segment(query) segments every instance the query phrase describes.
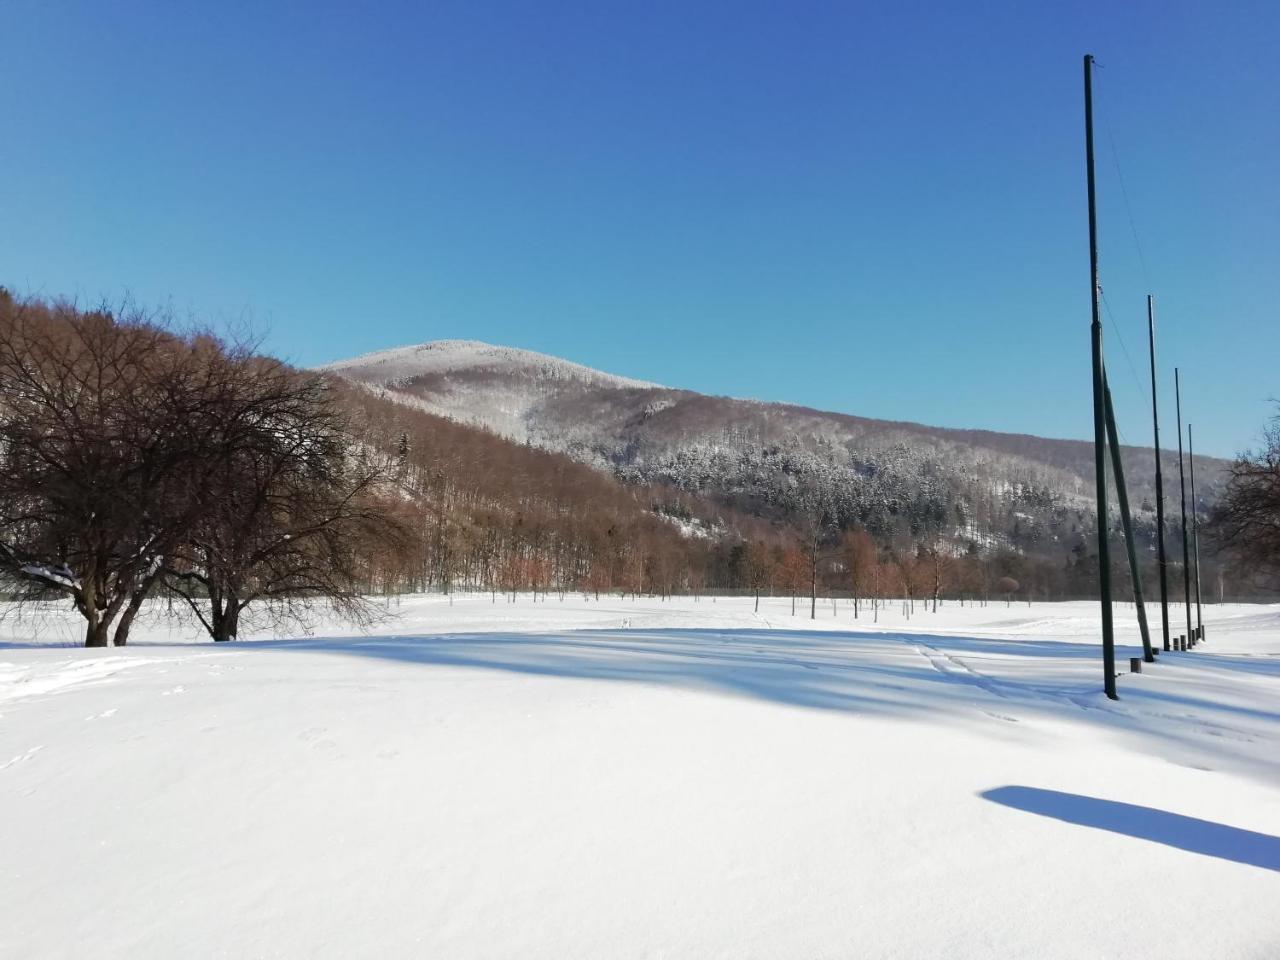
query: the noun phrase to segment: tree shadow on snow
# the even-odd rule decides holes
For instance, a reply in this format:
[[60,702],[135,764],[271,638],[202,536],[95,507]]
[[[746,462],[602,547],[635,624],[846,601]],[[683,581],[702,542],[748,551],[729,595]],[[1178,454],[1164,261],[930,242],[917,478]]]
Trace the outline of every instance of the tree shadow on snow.
[[[283,642],[286,646],[427,665],[479,668],[546,676],[637,682],[692,687],[760,698],[787,705],[840,711],[904,716],[995,705],[1008,698],[1033,700],[1045,706],[1079,709],[1077,702],[1101,699],[1100,684],[1083,680],[1072,665],[1099,655],[1095,645],[1044,641],[1009,641],[915,634],[782,630],[661,629],[657,630],[580,630],[562,633],[487,633],[426,636],[400,636]],[[959,654],[978,667],[984,655],[1037,667],[1034,683],[992,678],[954,658]]]
[[1280,872],[1280,838],[1273,836],[1147,807],[1057,791],[1023,786],[1005,786],[981,792],[978,796],[1007,807],[1077,825],[1090,827],[1157,843],[1198,854]]
[[[1261,703],[1232,702],[1228,696],[1203,699],[1154,680],[1160,668],[1121,683],[1121,702],[1108,701],[1102,693],[1097,643],[889,632],[698,628],[614,629],[536,633],[518,631],[426,635],[416,634],[255,642],[236,646],[237,651],[292,649],[434,667],[472,668],[538,676],[637,683],[721,693],[791,706],[857,715],[932,721],[941,716],[999,737],[1040,738],[1047,732],[1036,720],[1047,716],[1107,727],[1135,738],[1142,748],[1201,769],[1231,768],[1272,782],[1280,769],[1280,758],[1258,745],[1272,738],[1280,715]],[[1230,670],[1199,678],[1207,690],[1232,690]],[[1117,646],[1117,661],[1140,654],[1140,647]],[[1204,658],[1201,665],[1212,670],[1212,659]]]

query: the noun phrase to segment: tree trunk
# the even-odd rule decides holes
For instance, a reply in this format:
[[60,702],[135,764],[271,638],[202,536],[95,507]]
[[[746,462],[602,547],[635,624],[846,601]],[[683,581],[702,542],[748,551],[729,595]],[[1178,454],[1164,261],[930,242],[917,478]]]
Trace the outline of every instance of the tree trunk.
[[935,546],[933,553],[933,570],[934,574],[933,587],[933,613],[937,613],[940,590],[940,556]]
[[97,608],[97,594],[92,577],[85,577],[83,590],[74,593],[74,600],[77,608],[86,621],[85,647],[105,647],[109,645],[108,621],[104,621],[101,610]]
[[816,618],[816,587],[818,564],[818,544],[816,539],[815,539],[811,556],[811,620]]
[[225,595],[217,594],[211,596],[211,616],[212,636],[215,642],[225,642],[232,641],[237,638],[239,614],[241,610],[241,606],[235,594],[229,593]]
[[123,646],[127,645],[132,623],[141,604],[140,599],[136,604],[132,599],[123,612],[114,632],[113,646]]
[[86,634],[85,647],[108,647],[109,627],[109,622],[95,618],[88,621],[86,628]]
[[132,624],[151,588],[159,575],[158,571],[145,578],[143,582],[130,596],[129,602],[124,609],[115,630],[113,642],[115,646],[123,646],[127,644]]

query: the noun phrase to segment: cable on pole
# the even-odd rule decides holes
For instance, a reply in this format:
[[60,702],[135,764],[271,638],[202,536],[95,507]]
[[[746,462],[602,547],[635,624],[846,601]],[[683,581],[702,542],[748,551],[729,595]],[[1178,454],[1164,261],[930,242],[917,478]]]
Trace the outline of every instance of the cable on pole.
[[1150,277],[1133,210],[1130,200],[1113,132],[1109,120],[1109,114],[1105,107],[1100,112],[1108,141],[1122,199],[1140,266],[1147,289],[1151,289]]
[[1100,286],[1099,291],[1100,297],[1113,330],[1120,344],[1128,366],[1135,383],[1140,390],[1145,390],[1144,385],[1139,377],[1131,355],[1128,350],[1127,345],[1105,295]]

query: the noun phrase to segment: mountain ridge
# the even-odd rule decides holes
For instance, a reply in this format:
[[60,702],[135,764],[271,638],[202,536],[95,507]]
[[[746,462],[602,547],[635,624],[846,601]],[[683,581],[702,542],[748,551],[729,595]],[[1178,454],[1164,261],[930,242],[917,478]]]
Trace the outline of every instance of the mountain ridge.
[[[328,364],[322,369],[384,391],[396,400],[524,442],[568,455],[632,483],[664,483],[754,515],[789,523],[821,506],[839,526],[863,526],[885,541],[917,542],[924,536],[952,542],[957,549],[996,546],[1022,552],[1087,552],[1087,533],[1096,526],[1093,444],[1088,441],[878,419],[775,401],[718,397],[613,375],[545,354],[470,341],[433,341]],[[1154,454],[1150,447],[1124,446],[1122,452],[1136,524],[1143,536],[1154,539]],[[1212,500],[1228,462],[1197,455],[1200,503]],[[1176,476],[1177,456],[1162,452],[1166,477]]]
[[360,370],[367,371],[366,376],[378,370],[390,379],[400,379],[407,375],[402,372],[406,367],[414,371],[410,376],[419,376],[431,372],[455,371],[465,369],[495,369],[516,367],[521,363],[527,367],[538,366],[589,382],[599,382],[645,389],[668,389],[662,385],[609,373],[573,361],[536,351],[467,339],[442,339],[375,351],[321,365],[315,369],[337,372]]
[[[800,414],[842,417],[899,428],[958,434],[969,438],[1005,438],[1041,441],[1056,444],[1080,444],[1092,451],[1093,440],[1052,436],[987,427],[962,427],[935,425],[920,420],[874,417],[838,410],[831,410],[787,400],[772,400],[759,397],[707,393],[693,388],[671,386],[612,373],[552,354],[465,338],[444,338],[373,351],[317,365],[312,369],[338,374],[356,381],[386,386],[431,373],[450,373],[479,369],[493,370],[495,365],[480,361],[488,357],[508,362],[523,358],[585,373],[587,379],[629,388],[687,394],[737,403],[788,409]],[[417,359],[424,353],[438,362],[407,375],[393,364]],[[1122,443],[1123,450],[1152,452],[1151,445]],[[1227,458],[1197,454],[1197,459],[1230,462]],[[450,357],[450,350],[459,350]]]

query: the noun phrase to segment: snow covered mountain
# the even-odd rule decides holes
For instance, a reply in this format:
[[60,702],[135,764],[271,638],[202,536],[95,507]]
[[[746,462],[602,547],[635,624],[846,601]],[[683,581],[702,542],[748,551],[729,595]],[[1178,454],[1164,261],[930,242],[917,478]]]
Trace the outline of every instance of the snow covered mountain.
[[323,368],[336,370],[356,379],[390,382],[420,378],[434,374],[459,376],[472,373],[587,384],[623,388],[659,388],[655,384],[604,373],[585,366],[548,355],[522,349],[490,345],[479,341],[465,340],[440,340],[421,344],[378,351],[330,364]]
[[403,397],[417,398],[427,410],[481,426],[520,441],[529,440],[533,426],[542,419],[542,410],[549,404],[600,392],[662,390],[658,385],[608,374],[542,353],[466,340],[442,340],[367,354],[321,367],[356,381],[388,389]]
[[[914,539],[935,533],[954,542],[1057,554],[1078,542],[1094,523],[1093,446],[1084,442],[870,419],[790,405],[717,397],[616,376],[544,354],[463,340],[446,340],[379,352],[327,365],[326,370],[382,390],[395,399],[462,422],[484,427],[514,440],[562,452],[628,480],[659,481],[765,516],[792,517],[816,500],[831,504],[840,523],[858,523],[885,537],[899,532]],[[1125,465],[1138,526],[1154,529],[1154,457],[1149,449],[1125,448]],[[1196,458],[1202,503],[1212,499],[1222,475],[1223,460]],[[1165,461],[1166,476],[1176,476],[1176,458]]]

